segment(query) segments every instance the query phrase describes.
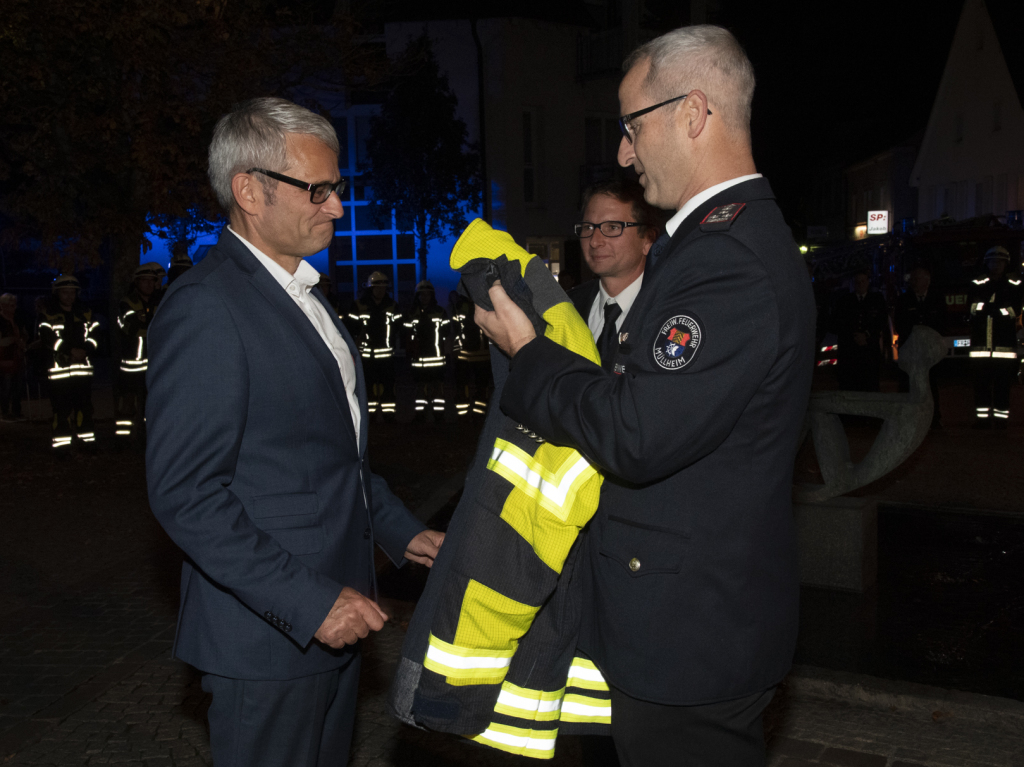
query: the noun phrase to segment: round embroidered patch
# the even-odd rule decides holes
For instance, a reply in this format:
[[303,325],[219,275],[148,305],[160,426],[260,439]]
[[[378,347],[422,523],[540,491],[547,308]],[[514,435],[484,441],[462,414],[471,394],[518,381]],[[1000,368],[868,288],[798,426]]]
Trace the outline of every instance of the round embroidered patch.
[[686,366],[693,360],[700,348],[704,338],[704,331],[698,319],[688,315],[676,315],[667,320],[662,326],[653,345],[653,354],[655,362],[665,370],[678,370]]

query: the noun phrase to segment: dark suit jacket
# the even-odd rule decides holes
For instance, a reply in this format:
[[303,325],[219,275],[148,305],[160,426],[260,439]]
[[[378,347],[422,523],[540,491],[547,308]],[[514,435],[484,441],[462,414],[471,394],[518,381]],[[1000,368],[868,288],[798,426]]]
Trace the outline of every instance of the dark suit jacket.
[[901,347],[906,342],[915,326],[924,325],[933,329],[945,336],[947,311],[941,295],[934,290],[929,290],[923,300],[919,301],[913,290],[907,290],[898,297],[895,305],[894,322],[895,330],[898,336],[897,344]]
[[[628,334],[618,351],[614,375],[542,337],[530,342],[515,355],[500,407],[509,415],[554,444],[574,446],[606,472],[600,504],[579,554],[584,596],[580,646],[595,661],[610,683],[633,697],[664,704],[699,704],[736,698],[768,689],[788,673],[797,637],[799,574],[791,501],[793,462],[809,396],[814,350],[815,305],[805,267],[766,180],[754,179],[726,190],[691,213],[646,271],[643,286],[620,331]],[[703,232],[698,225],[713,208],[730,203],[747,203],[731,226]]]
[[600,284],[600,280],[595,278],[581,284],[570,290],[567,295],[582,318],[584,323],[588,323],[589,316],[593,303],[599,292]]
[[[833,315],[833,329],[836,334],[839,347],[837,356],[841,365],[844,361],[866,357],[881,359],[883,346],[887,346],[891,340],[889,335],[888,314],[884,299],[880,293],[871,290],[860,301],[854,292],[843,294],[837,298]],[[867,346],[861,346],[854,341],[854,333],[865,333],[867,337]]]
[[[150,326],[147,468],[150,504],[160,523],[185,554],[175,655],[205,672],[239,679],[288,679],[322,672],[346,663],[354,648],[333,651],[311,640],[344,586],[373,595],[373,545],[375,541],[399,564],[407,543],[424,528],[369,468],[366,451],[367,428],[366,395],[358,351],[334,311],[329,311],[355,359],[362,412],[358,451],[350,411],[337,362],[304,313],[237,237],[225,229],[215,249],[169,288]],[[311,294],[330,308],[317,289]]]

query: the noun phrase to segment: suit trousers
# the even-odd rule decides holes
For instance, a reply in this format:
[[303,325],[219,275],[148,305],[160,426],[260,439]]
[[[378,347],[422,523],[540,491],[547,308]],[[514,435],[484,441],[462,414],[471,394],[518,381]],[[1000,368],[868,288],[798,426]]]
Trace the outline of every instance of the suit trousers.
[[611,686],[612,720],[612,735],[620,764],[624,767],[647,767],[651,765],[689,767],[763,767],[766,759],[763,726],[763,712],[774,695],[775,689],[733,700],[703,705],[685,706],[662,705],[633,698]]
[[213,764],[217,767],[343,767],[348,763],[356,709],[356,697],[360,667],[360,655],[355,654],[346,666],[319,674],[283,681],[258,681],[234,679],[208,674],[202,676],[202,688],[213,696],[208,714]]

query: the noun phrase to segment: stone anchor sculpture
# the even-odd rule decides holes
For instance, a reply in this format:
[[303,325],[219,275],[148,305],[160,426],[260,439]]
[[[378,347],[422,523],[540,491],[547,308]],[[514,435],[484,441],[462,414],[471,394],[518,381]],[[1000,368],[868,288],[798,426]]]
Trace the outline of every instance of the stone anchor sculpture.
[[[944,342],[937,332],[925,326],[916,326],[899,352],[899,366],[910,378],[910,393],[872,393],[841,391],[812,393],[805,428],[810,430],[824,483],[794,485],[794,516],[800,554],[801,581],[807,585],[861,592],[873,585],[877,576],[877,503],[871,499],[837,497],[875,481],[896,468],[918,448],[929,429],[933,411],[933,403],[929,382],[929,370],[947,354]],[[882,427],[867,455],[858,464],[851,461],[849,443],[839,416],[844,414],[883,419]]]

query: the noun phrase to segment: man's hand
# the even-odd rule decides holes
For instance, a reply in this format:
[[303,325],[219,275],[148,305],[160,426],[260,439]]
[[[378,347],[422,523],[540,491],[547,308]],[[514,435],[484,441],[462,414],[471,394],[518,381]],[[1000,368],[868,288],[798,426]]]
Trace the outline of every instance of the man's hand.
[[532,323],[526,315],[507,295],[499,283],[495,283],[489,290],[490,301],[494,307],[493,313],[476,306],[474,318],[476,323],[492,341],[506,354],[511,358],[525,345],[537,337]]
[[411,561],[431,567],[445,536],[442,532],[427,529],[421,532],[410,541],[404,556]]
[[371,631],[379,631],[388,617],[377,604],[350,587],[344,587],[323,623],[314,635],[315,639],[335,649],[354,644],[361,638],[365,638]]

